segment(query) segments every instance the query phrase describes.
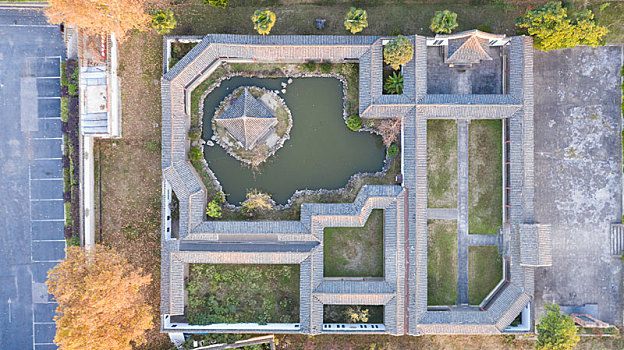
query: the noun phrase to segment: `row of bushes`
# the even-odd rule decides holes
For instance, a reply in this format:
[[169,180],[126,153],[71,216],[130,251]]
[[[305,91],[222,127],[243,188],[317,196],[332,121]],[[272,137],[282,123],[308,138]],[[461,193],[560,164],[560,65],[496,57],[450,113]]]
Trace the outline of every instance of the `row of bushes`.
[[61,95],[60,116],[62,123],[64,149],[63,156],[63,189],[65,220],[65,237],[68,246],[75,245],[80,245],[79,226],[80,217],[79,212],[79,133],[78,96],[79,68],[78,63],[74,60],[70,60],[61,62]]

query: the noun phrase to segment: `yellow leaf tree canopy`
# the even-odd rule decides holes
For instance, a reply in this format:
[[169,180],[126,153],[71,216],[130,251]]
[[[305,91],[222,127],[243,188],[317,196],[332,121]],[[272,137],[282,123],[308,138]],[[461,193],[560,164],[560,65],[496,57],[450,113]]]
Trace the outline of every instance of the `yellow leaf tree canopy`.
[[136,29],[141,30],[145,29],[151,20],[150,16],[144,10],[145,0],[48,0],[50,7],[45,11],[50,23],[55,24],[59,24],[63,22],[69,25],[77,27],[89,35],[95,35],[105,33],[114,32],[119,40],[122,41],[130,30]]
[[545,51],[574,47],[578,45],[583,45],[596,46],[604,43],[604,38],[608,31],[605,27],[600,26],[595,23],[594,16],[590,10],[586,10],[569,17],[566,8],[562,6],[561,2],[551,2],[542,5],[536,9],[527,11],[524,16],[517,19],[517,25],[521,28],[526,29],[528,34],[534,36],[534,44],[535,48]]
[[145,331],[153,327],[153,319],[150,308],[142,289],[151,282],[151,276],[142,274],[142,270],[130,265],[124,257],[105,247],[97,245],[90,253],[79,247],[67,247],[67,258],[49,271],[47,283],[49,293],[53,295],[58,303],[57,314],[54,318],[57,328],[54,340],[62,350],[85,349],[132,349],[131,341],[136,345],[143,344]]

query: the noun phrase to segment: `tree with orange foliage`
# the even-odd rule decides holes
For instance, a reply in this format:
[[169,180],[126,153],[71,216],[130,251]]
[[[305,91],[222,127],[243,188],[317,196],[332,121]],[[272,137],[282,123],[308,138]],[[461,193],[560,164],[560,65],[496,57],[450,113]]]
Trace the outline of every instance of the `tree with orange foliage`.
[[103,246],[96,245],[91,252],[79,247],[67,247],[67,258],[49,271],[46,283],[48,290],[55,298],[58,304],[57,314],[54,318],[57,329],[54,341],[62,350],[85,349],[133,349],[131,342],[137,345],[145,343],[145,331],[153,327],[153,316],[142,289],[151,282],[151,276],[142,274],[142,270],[132,267],[123,256]]
[[48,0],[50,7],[45,11],[50,23],[55,24],[65,23],[66,25],[75,26],[88,35],[109,34],[107,33],[114,32],[117,38],[122,41],[130,30],[136,29],[141,30],[146,29],[151,21],[151,17],[144,10],[145,0]]

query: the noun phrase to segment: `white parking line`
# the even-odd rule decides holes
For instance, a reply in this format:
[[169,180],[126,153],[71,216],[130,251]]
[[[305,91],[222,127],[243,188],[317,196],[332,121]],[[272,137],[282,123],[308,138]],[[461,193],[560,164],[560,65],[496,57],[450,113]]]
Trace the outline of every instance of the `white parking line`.
[[61,140],[64,138],[60,137],[35,137],[30,139],[34,140]]
[[31,181],[62,181],[65,179],[61,178],[32,178]]
[[59,120],[62,118],[58,117],[40,117],[37,119],[44,120]]
[[59,99],[62,97],[58,96],[49,97],[43,96],[39,96],[36,98],[41,99]]
[[[55,322],[32,322],[35,324],[55,324]],[[39,344],[50,344],[48,343],[36,343]]]
[[46,76],[42,77],[34,77],[37,79],[59,79],[62,77],[58,76]]
[[31,198],[30,201],[36,202],[51,201],[63,201],[63,199],[62,198],[58,199],[35,199]]
[[57,263],[63,261],[61,260],[46,260],[42,261],[36,260],[32,260],[33,263],[41,263],[39,262],[46,263]]
[[38,25],[32,24],[26,25],[16,24],[12,24],[6,25],[8,24],[2,24],[0,27],[58,27],[58,25]]
[[63,240],[38,240],[34,239],[30,241],[35,242],[65,242],[64,238]]
[[63,159],[59,157],[56,157],[52,158],[35,158],[32,160],[61,160]]
[[64,219],[31,219],[32,222],[64,222]]

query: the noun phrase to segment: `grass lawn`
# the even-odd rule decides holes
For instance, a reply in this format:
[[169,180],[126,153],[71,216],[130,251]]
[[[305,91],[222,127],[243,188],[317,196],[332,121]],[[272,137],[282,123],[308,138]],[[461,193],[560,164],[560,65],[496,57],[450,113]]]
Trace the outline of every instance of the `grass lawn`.
[[363,227],[339,227],[325,228],[323,237],[324,249],[324,277],[383,277],[383,210],[373,210],[370,215],[366,223]]
[[[383,317],[384,307],[377,305],[323,305],[323,323],[362,323],[383,324]],[[350,316],[353,312],[359,315],[366,313],[366,321],[361,320],[353,321]]]
[[428,220],[427,246],[427,250],[428,296],[428,305],[455,305],[457,298],[457,223],[453,220]]
[[[277,335],[278,342],[277,349],[294,350],[305,350],[309,349],[322,350],[347,349],[360,350],[429,349],[452,350],[458,349],[471,350],[495,349],[500,350],[534,350],[536,345],[536,337],[531,338],[511,335],[444,335],[402,336],[359,334],[355,335],[324,334],[312,336],[291,334],[292,335]],[[624,337],[581,337],[579,344],[573,349],[577,350],[618,349],[624,348]]]
[[457,123],[453,120],[427,120],[427,154],[428,208],[457,208]]
[[469,125],[469,229],[469,233],[476,234],[498,234],[498,228],[502,223],[502,127],[501,120],[474,120]]
[[606,43],[624,43],[624,2],[618,1],[588,0],[575,0],[571,2],[573,7],[576,10],[590,9],[594,14],[598,24],[606,27],[609,31],[606,37]]
[[471,305],[479,305],[483,300],[502,279],[502,257],[498,252],[497,246],[469,246],[468,257],[468,269],[469,273],[468,280],[468,297]]
[[268,323],[297,323],[299,319],[299,298],[300,280],[299,265],[240,265],[218,264],[190,264],[188,280],[186,286],[188,293],[186,316],[190,324],[233,323],[241,323],[250,322],[263,324]]

